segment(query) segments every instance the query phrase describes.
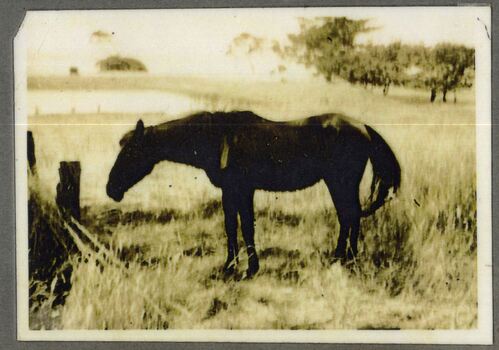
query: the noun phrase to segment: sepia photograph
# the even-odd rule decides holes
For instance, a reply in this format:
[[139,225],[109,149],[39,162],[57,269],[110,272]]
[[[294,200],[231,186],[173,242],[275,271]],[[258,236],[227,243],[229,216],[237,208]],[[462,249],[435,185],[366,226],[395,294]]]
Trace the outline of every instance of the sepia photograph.
[[18,340],[173,341],[490,344],[492,340],[491,106],[491,9],[486,6],[452,7],[381,7],[28,11],[14,41],[15,69],[17,319]]

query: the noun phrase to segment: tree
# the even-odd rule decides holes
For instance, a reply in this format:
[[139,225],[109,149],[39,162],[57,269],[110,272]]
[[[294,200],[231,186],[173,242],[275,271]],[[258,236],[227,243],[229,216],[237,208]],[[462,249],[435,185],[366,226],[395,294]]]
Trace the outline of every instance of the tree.
[[98,60],[97,64],[102,72],[111,71],[147,71],[146,66],[140,61],[136,59],[132,58],[116,56],[111,56],[107,58],[99,61]]
[[367,44],[363,46],[362,53],[360,59],[354,59],[349,69],[360,72],[348,74],[351,82],[353,77],[358,77],[360,82],[365,85],[370,84],[374,86],[379,86],[383,87],[383,94],[387,95],[391,84],[399,85],[402,80],[401,76],[403,69],[399,56],[402,46],[400,42],[395,42],[387,46]]
[[367,20],[354,20],[343,17],[319,17],[312,20],[308,19],[300,19],[300,34],[292,34],[288,36],[291,44],[283,49],[286,55],[309,67],[314,67],[319,74],[324,76],[329,82],[333,75],[342,76],[348,76],[350,72],[348,66],[350,63],[356,37],[358,34],[367,32],[373,29],[367,26]]
[[240,54],[244,55],[248,55],[262,50],[264,42],[264,39],[245,32],[243,32],[236,37],[232,40],[226,53],[227,55],[231,55],[235,56]]
[[455,97],[455,90],[460,87],[471,87],[474,80],[474,49],[460,45],[445,43],[441,43],[433,47],[427,47],[419,45],[415,46],[407,46],[402,49],[402,54],[399,58],[408,62],[406,65],[417,68],[419,72],[406,81],[407,85],[418,88],[425,88],[430,90],[430,101],[434,102],[438,91],[442,91],[442,98],[443,102],[447,102],[447,92],[453,91]]
[[454,91],[461,83],[464,77],[464,74],[467,68],[474,67],[474,49],[468,48],[462,45],[457,45],[444,43],[436,45],[433,51],[433,58],[434,70],[436,70],[438,78],[438,83],[442,89],[443,97],[443,102],[446,102],[446,95],[448,91]]
[[381,50],[382,55],[381,60],[381,68],[382,72],[381,79],[383,86],[383,91],[384,95],[386,95],[391,84],[400,85],[401,80],[400,75],[402,71],[402,63],[399,58],[399,54],[401,50],[401,42],[396,42],[388,45]]

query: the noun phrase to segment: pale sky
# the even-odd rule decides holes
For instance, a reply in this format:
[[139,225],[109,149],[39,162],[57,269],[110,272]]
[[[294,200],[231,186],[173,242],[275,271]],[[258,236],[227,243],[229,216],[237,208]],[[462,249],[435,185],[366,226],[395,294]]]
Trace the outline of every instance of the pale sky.
[[[194,10],[160,10],[50,11],[28,12],[21,31],[28,37],[28,74],[67,74],[70,66],[78,66],[81,74],[97,74],[96,61],[112,54],[137,58],[144,62],[151,74],[179,74],[210,75],[266,74],[280,62],[270,52],[253,57],[230,57],[225,54],[232,39],[243,32],[270,39],[285,40],[288,34],[299,32],[297,17],[334,16],[346,16],[352,18],[369,18],[371,25],[380,29],[359,37],[359,42],[386,43],[399,40],[405,43],[420,43],[431,45],[443,41],[475,46],[477,36],[485,35],[484,23],[490,28],[489,9],[484,7],[382,8],[356,8],[228,9]],[[99,41],[91,38],[91,34],[98,30],[112,34],[110,39]]]

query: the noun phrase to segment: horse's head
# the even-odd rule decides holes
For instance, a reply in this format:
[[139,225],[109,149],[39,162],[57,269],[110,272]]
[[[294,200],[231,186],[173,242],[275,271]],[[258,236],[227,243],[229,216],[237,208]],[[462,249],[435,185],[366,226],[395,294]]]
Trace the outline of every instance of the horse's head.
[[145,137],[145,131],[143,121],[139,120],[134,130],[126,134],[120,142],[121,150],[111,170],[106,188],[107,193],[109,197],[118,202],[122,200],[125,192],[151,172],[155,164],[153,155]]

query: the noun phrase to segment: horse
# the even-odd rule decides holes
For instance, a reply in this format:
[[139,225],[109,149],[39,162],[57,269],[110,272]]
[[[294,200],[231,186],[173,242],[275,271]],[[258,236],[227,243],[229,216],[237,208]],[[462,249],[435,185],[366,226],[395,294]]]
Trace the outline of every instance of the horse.
[[[385,203],[390,193],[394,194],[401,185],[401,168],[391,148],[373,128],[341,114],[329,113],[286,122],[271,121],[263,118],[250,111],[233,111],[229,112],[201,112],[154,126],[144,127],[143,121],[139,119],[134,130],[125,134],[120,141],[121,149],[110,172],[106,190],[109,197],[118,202],[123,199],[125,192],[150,173],[156,164],[164,160],[185,164],[204,170],[211,183],[222,190],[222,204],[227,242],[227,258],[223,267],[224,273],[229,276],[233,274],[238,260],[237,228],[239,215],[248,257],[247,278],[254,276],[259,271],[259,262],[254,239],[255,232],[253,198],[256,190],[275,191],[293,191],[310,187],[323,179],[329,191],[340,223],[340,231],[333,259],[348,262],[352,261],[357,253],[360,219],[372,214]],[[369,159],[372,165],[373,174],[369,207],[361,209],[358,189]]]

